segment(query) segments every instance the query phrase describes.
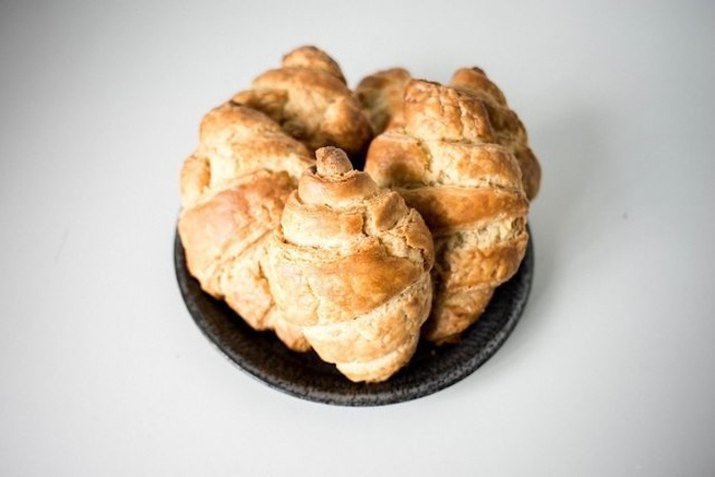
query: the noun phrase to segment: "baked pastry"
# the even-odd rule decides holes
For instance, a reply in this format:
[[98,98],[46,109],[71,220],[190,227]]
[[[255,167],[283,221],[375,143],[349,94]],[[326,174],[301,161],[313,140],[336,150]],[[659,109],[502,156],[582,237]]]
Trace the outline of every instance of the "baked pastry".
[[314,163],[305,146],[289,136],[272,120],[258,111],[228,102],[209,112],[201,122],[199,146],[184,163],[181,175],[182,210],[178,226],[190,273],[197,278],[204,290],[219,299],[223,299],[256,330],[273,329],[284,343],[292,349],[304,351],[310,348],[300,330],[281,319],[277,312],[263,269],[266,241],[279,222],[284,204],[303,170]]
[[362,106],[370,122],[374,134],[376,135],[391,127],[400,127],[403,121],[402,109],[404,92],[407,84],[411,79],[410,73],[402,68],[393,68],[375,73],[362,79],[355,90],[356,95]]
[[[482,103],[487,112],[494,135],[495,142],[507,148],[516,158],[522,172],[522,183],[527,196],[531,201],[537,194],[540,186],[541,170],[538,161],[529,146],[526,130],[515,112],[510,109],[502,92],[486,75],[483,70],[474,67],[458,69],[452,76],[451,85],[456,89],[477,97]],[[361,81],[356,91],[366,113],[371,119],[376,135],[393,125],[401,123],[404,91],[410,78],[409,73],[402,68],[394,68],[371,75]]]
[[279,225],[267,247],[271,289],[284,319],[301,328],[308,341],[323,360],[336,364],[338,369],[353,381],[381,381],[387,379],[406,363],[415,351],[421,326],[429,314],[432,294],[430,275],[434,254],[431,235],[417,211],[406,206],[399,194],[379,188],[366,173],[353,170],[345,153],[338,148],[326,147],[316,151],[317,165],[305,171],[299,182],[298,190],[289,196]]
[[434,237],[436,258],[433,272],[435,292],[432,314],[423,331],[427,339],[438,343],[453,340],[481,315],[497,286],[510,278],[516,271],[524,255],[527,242],[526,220],[529,203],[522,187],[520,166],[510,150],[499,144],[484,102],[477,96],[458,89],[420,80],[411,80],[406,89],[404,99],[404,127],[389,129],[374,139],[368,153],[366,170],[380,186],[392,188],[403,196],[409,206],[415,208],[422,214]]
[[263,112],[280,124],[287,133],[304,143],[312,151],[327,145],[340,147],[351,155],[363,153],[372,137],[370,125],[358,101],[348,87],[338,64],[324,52],[312,46],[305,46],[294,50],[284,56],[281,68],[270,70],[259,76],[253,81],[251,89],[237,93],[232,100]]
[[455,88],[473,95],[480,99],[486,110],[495,135],[496,142],[505,147],[514,155],[521,169],[524,190],[529,200],[533,199],[538,193],[541,177],[541,170],[537,158],[529,147],[526,130],[516,113],[509,108],[502,92],[486,75],[480,68],[473,67],[471,68],[460,68],[452,76],[451,85]]

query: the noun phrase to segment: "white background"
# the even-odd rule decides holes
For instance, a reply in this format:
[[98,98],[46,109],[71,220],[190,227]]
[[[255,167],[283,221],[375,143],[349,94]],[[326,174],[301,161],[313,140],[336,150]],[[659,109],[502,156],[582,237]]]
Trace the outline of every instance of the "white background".
[[[581,475],[715,475],[715,254],[713,250],[715,191],[715,7],[709,2],[434,3],[350,2],[271,4],[267,2],[182,2],[119,4],[3,1],[0,12],[0,475]],[[277,66],[282,53],[308,42],[324,48],[340,62],[351,84],[377,69],[403,64],[417,76],[445,82],[457,66],[481,65],[500,86],[525,123],[544,170],[542,189],[530,212],[538,265],[532,295],[522,321],[499,353],[469,378],[439,393],[412,402],[378,408],[340,408],[306,402],[269,389],[230,364],[203,337],[188,315],[174,279],[172,245],[178,200],[178,172],[183,158],[194,148],[199,118],[266,69]]]

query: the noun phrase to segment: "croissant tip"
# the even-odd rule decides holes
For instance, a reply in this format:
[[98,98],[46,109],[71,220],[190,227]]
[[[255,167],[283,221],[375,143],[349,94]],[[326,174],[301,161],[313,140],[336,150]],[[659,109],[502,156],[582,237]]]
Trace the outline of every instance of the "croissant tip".
[[335,147],[329,146],[327,147],[323,147],[316,150],[316,157],[317,161],[316,166],[317,174],[321,176],[335,176],[344,174],[353,170],[352,165],[346,153],[342,149]]
[[316,46],[310,44],[306,44],[295,48],[291,50],[287,53],[283,55],[283,59],[290,58],[291,56],[298,55],[308,54],[325,53]]

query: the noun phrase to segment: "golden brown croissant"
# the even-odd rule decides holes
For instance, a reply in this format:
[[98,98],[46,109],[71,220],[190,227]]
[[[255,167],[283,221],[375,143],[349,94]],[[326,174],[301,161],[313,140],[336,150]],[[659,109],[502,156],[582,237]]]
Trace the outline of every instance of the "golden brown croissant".
[[398,127],[402,125],[403,119],[402,110],[404,91],[411,78],[410,74],[407,70],[400,68],[393,68],[375,73],[362,79],[355,90],[356,95],[370,121],[374,134],[376,135],[391,127]]
[[456,89],[425,81],[412,80],[406,88],[404,100],[404,127],[389,129],[373,140],[368,153],[366,170],[380,186],[390,187],[402,194],[409,206],[414,207],[422,214],[434,237],[436,258],[433,274],[436,287],[432,314],[423,331],[427,339],[437,342],[449,341],[455,338],[481,315],[496,287],[514,274],[524,255],[528,237],[525,226],[529,203],[523,190],[519,165],[510,150],[498,144],[483,101],[476,96]]
[[486,75],[479,67],[458,69],[452,76],[451,85],[457,89],[476,96],[482,101],[486,109],[496,137],[496,142],[505,147],[513,153],[519,164],[522,174],[522,183],[527,196],[531,201],[537,194],[539,189],[541,177],[541,170],[538,161],[529,146],[526,130],[516,113],[509,108],[502,92]]
[[237,93],[233,98],[234,102],[246,105],[263,112],[279,123],[288,134],[304,143],[312,150],[328,145],[340,147],[352,155],[363,152],[372,136],[370,125],[357,100],[347,86],[339,65],[324,52],[312,46],[306,46],[294,50],[284,56],[281,68],[268,71],[254,80],[251,89]]
[[305,146],[282,131],[278,124],[260,112],[229,102],[208,113],[201,122],[199,147],[184,163],[181,176],[182,210],[179,221],[179,231],[186,255],[189,270],[199,281],[203,289],[215,297],[223,299],[256,330],[274,329],[282,341],[294,350],[308,350],[309,346],[299,329],[282,320],[277,313],[263,269],[266,241],[279,222],[284,204],[302,171],[313,163]]
[[[517,158],[522,174],[522,182],[527,196],[531,201],[537,194],[540,186],[541,172],[540,166],[528,143],[526,130],[517,115],[509,108],[502,92],[486,75],[480,68],[459,68],[452,77],[451,86],[476,97],[481,100],[487,112],[495,137],[495,142],[507,148]],[[405,69],[395,68],[376,73],[365,78],[360,82],[356,91],[366,113],[375,127],[375,134],[402,122],[402,115],[404,91],[410,78],[409,74]]]
[[336,148],[328,147],[317,150],[317,166],[309,169],[300,178],[298,190],[289,197],[282,215],[281,224],[274,233],[268,247],[270,282],[274,297],[286,320],[301,328],[309,342],[323,360],[336,364],[338,369],[352,381],[381,381],[387,379],[408,361],[416,347],[421,326],[429,314],[432,292],[430,273],[434,257],[432,238],[420,215],[413,209],[407,207],[399,194],[379,188],[367,174],[354,170],[344,152]]

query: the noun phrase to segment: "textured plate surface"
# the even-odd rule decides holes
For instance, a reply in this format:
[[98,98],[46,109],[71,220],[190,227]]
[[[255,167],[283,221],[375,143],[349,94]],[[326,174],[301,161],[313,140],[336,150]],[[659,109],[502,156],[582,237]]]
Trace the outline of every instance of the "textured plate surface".
[[498,288],[483,316],[465,332],[460,343],[438,347],[422,342],[409,364],[385,382],[375,384],[353,383],[339,373],[334,366],[320,360],[314,352],[298,353],[290,351],[271,332],[257,332],[252,329],[224,303],[214,299],[202,291],[197,281],[188,273],[183,247],[177,233],[175,241],[175,265],[178,282],[185,302],[196,324],[217,348],[246,372],[274,388],[300,398],[328,404],[351,406],[376,406],[406,401],[434,393],[470,375],[496,352],[508,337],[521,316],[530,291],[534,264],[533,244],[530,239],[525,257],[518,271],[512,279]]

